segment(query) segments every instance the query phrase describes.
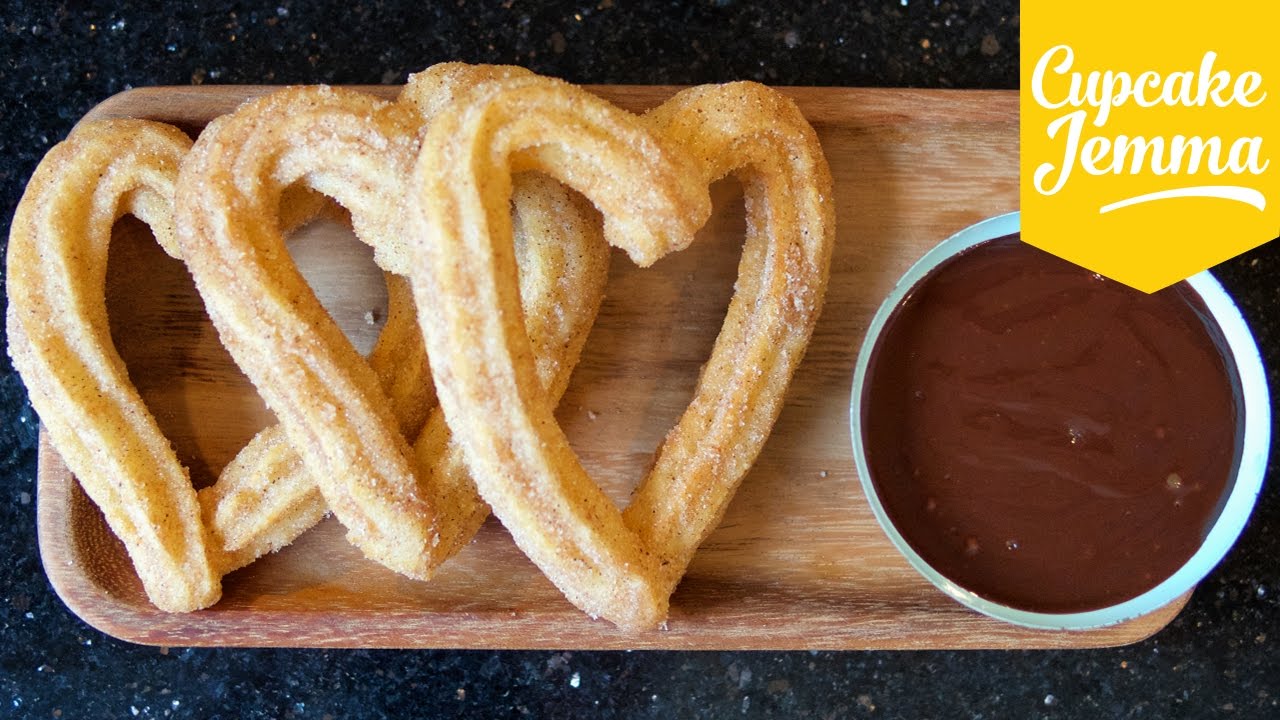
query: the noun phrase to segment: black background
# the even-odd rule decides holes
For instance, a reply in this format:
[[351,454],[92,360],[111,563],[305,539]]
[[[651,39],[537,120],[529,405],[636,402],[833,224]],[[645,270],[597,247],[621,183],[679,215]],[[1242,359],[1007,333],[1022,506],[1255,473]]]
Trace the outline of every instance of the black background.
[[[53,594],[40,567],[35,537],[35,419],[6,357],[0,380],[0,544],[8,553],[0,568],[0,717],[71,718],[190,717],[204,718],[485,717],[1015,717],[1275,717],[1280,715],[1280,540],[1280,500],[1273,461],[1259,507],[1239,544],[1170,626],[1145,643],[1101,651],[749,653],[206,650],[139,647],[111,639],[74,618]],[[454,1],[438,3],[322,2],[152,4],[127,1],[112,3],[10,3],[0,13],[0,186],[5,226],[37,161],[94,103],[131,86],[198,83],[399,83],[411,72],[442,60],[514,63],[580,83],[689,83],[755,79],[775,84],[1003,88],[1018,87],[1018,4],[901,0],[860,4],[810,3],[795,12],[734,2],[549,4]],[[1273,243],[1216,268],[1258,336],[1273,388],[1277,382],[1280,249]]]

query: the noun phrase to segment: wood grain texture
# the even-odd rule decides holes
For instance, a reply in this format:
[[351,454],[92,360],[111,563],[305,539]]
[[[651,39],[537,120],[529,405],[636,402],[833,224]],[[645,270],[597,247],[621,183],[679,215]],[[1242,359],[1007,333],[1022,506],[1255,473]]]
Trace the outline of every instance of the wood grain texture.
[[[203,612],[169,616],[150,607],[122,549],[48,443],[42,439],[38,491],[39,540],[47,574],[68,606],[89,623],[115,636],[141,643],[181,645],[512,648],[802,649],[1087,647],[1122,644],[1145,638],[1172,620],[1187,599],[1123,625],[1089,632],[1046,632],[1018,628],[969,612],[914,573],[881,532],[863,498],[851,456],[848,416],[853,363],[870,317],[900,275],[932,245],[978,220],[1017,208],[1017,102],[1016,93],[788,88],[819,132],[836,180],[838,235],[825,310],[775,430],[720,526],[702,548],[675,596],[667,630],[628,634],[580,614],[520,553],[493,520],[430,584],[404,579],[361,557],[331,518],[283,550],[225,578],[222,602]],[[691,396],[698,369],[709,353],[732,290],[743,230],[740,192],[731,183],[716,186],[717,212],[696,245],[641,271],[615,252],[607,299],[558,416],[575,447],[615,501],[623,502],[660,440]],[[124,220],[114,233],[108,293],[114,336],[134,380],[199,485],[205,485],[271,415],[220,345],[182,265],[160,253],[141,224]],[[290,246],[322,299],[357,342],[367,347],[376,332],[386,293],[366,251],[338,227],[318,224],[301,231]],[[193,134],[212,118],[271,88],[262,87],[141,88],[110,98],[86,117],[133,116],[175,123]],[[598,87],[593,90],[631,110],[644,110],[671,95],[673,87]],[[397,88],[377,87],[368,91],[391,97]]]

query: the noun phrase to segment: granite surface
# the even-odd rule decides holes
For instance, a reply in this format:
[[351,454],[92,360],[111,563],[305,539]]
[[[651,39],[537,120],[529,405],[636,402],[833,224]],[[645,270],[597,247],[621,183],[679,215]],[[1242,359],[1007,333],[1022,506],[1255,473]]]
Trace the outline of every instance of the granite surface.
[[[1179,618],[1152,639],[1132,646],[1098,651],[789,653],[406,652],[167,649],[134,646],[105,636],[72,616],[53,593],[41,570],[35,536],[35,418],[6,357],[0,379],[0,543],[10,554],[0,566],[0,717],[65,718],[197,717],[201,718],[490,717],[1046,717],[1059,718],[1280,717],[1280,495],[1273,462],[1257,512],[1236,549],[1200,588]],[[0,12],[0,216],[6,225],[34,164],[96,102],[131,86],[192,83],[399,83],[409,72],[446,59],[521,64],[577,82],[687,83],[747,78],[782,84],[1011,88],[1017,86],[1018,4],[905,0],[859,4],[813,2],[794,12],[730,1],[638,4],[618,0],[556,5],[521,2],[355,3],[176,3],[157,11],[154,4],[126,0],[109,3],[8,2]],[[1259,338],[1273,388],[1280,356],[1280,243],[1273,243],[1216,268]]]

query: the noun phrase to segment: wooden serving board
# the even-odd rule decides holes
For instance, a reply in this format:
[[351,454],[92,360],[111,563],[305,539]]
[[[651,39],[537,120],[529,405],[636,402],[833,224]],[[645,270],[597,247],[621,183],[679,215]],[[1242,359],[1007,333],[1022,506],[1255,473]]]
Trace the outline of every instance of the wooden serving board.
[[[42,442],[39,469],[39,536],[44,565],[58,593],[76,614],[111,635],[141,643],[181,645],[523,648],[802,649],[1087,647],[1123,644],[1147,637],[1173,619],[1187,599],[1126,624],[1086,633],[1025,630],[971,613],[915,574],[877,526],[860,489],[851,454],[848,402],[855,358],[869,319],[900,275],[929,247],[978,220],[1018,208],[1016,93],[806,88],[788,90],[817,128],[835,176],[839,230],[824,313],[774,432],[718,529],[703,546],[677,591],[666,630],[628,634],[575,610],[517,549],[495,520],[429,584],[405,579],[361,557],[331,518],[283,550],[225,578],[223,599],[209,610],[170,616],[149,605],[125,553],[47,442]],[[642,271],[615,252],[607,298],[558,416],[585,463],[618,502],[623,502],[662,437],[688,401],[732,292],[744,224],[739,189],[726,182],[716,188],[716,216],[693,247]],[[242,445],[272,418],[217,340],[183,267],[160,252],[139,222],[120,222],[112,249],[108,297],[115,339],[138,386],[199,485],[207,484]],[[339,227],[314,225],[291,244],[319,294],[359,345],[370,346],[386,290],[366,251]],[[271,87],[204,87],[135,89],[103,102],[87,117],[134,116],[174,123],[194,134],[210,120]],[[599,87],[595,92],[638,112],[664,100],[674,87]],[[398,89],[378,86],[368,91],[390,98]]]

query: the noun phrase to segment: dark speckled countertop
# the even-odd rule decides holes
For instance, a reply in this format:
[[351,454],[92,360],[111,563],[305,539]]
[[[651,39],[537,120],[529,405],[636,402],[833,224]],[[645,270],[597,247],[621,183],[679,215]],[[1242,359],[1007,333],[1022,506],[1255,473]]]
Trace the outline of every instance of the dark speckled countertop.
[[[36,542],[34,493],[36,420],[6,357],[0,382],[3,398],[0,444],[0,542],[10,553],[0,567],[0,717],[71,718],[615,717],[714,717],[1059,718],[1280,717],[1280,497],[1274,459],[1260,504],[1239,545],[1200,588],[1179,618],[1152,639],[1136,645],[1099,651],[997,652],[696,653],[215,650],[141,647],[117,641],[81,623],[54,595],[41,570]],[[147,3],[125,0],[111,3],[8,2],[0,12],[0,189],[5,230],[23,186],[40,157],[96,102],[132,86],[197,83],[400,83],[409,72],[441,60],[517,63],[581,83],[694,83],[747,78],[778,84],[1012,88],[1018,83],[1018,4],[913,0],[851,4],[814,2],[792,12],[730,1],[638,4],[621,0],[539,5],[519,0],[392,4],[380,2],[175,3],[161,11]],[[1216,268],[1258,336],[1274,388],[1280,353],[1280,244],[1273,243]]]

